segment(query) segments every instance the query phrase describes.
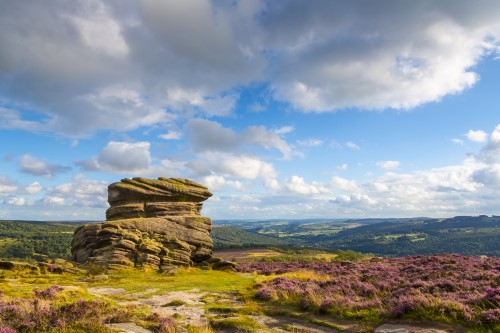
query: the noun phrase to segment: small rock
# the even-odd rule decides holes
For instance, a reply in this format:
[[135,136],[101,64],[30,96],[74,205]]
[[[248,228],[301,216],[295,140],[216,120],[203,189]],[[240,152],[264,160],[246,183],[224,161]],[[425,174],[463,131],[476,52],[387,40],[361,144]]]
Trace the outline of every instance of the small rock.
[[429,327],[421,327],[410,325],[385,324],[375,329],[374,333],[448,333],[448,331],[441,329]]

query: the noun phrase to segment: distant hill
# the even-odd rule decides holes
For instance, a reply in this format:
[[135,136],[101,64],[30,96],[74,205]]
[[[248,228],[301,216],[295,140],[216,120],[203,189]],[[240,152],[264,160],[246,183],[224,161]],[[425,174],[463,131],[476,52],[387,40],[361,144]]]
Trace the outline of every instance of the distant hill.
[[0,258],[3,259],[41,260],[45,258],[60,258],[67,259],[71,257],[70,247],[73,231],[83,223],[75,222],[51,222],[29,221],[17,221],[5,220],[0,222]]
[[286,246],[290,244],[289,240],[282,239],[277,237],[264,235],[246,230],[239,227],[225,226],[214,226],[211,235],[214,242],[214,248],[218,250],[222,249],[235,248],[255,247],[274,246]]
[[[500,216],[461,216],[445,219],[440,219],[424,217],[410,218],[394,218],[358,219],[340,220],[336,219],[300,220],[233,221],[217,221],[229,225],[236,225],[249,231],[269,236],[274,236],[295,246],[319,248],[334,250],[350,250],[387,256],[401,256],[417,254],[452,253],[458,253],[468,255],[477,255],[500,256]],[[234,238],[233,243],[246,243],[245,237],[255,237],[250,234],[236,233],[234,237],[240,237],[239,242]]]
[[[467,255],[475,255],[500,256],[500,216],[462,216],[446,219],[423,218],[387,219],[353,219],[349,220],[329,219],[304,220],[216,221],[213,227],[212,236],[216,250],[232,248],[265,247],[300,247],[322,249],[333,251],[348,250],[386,256],[401,256],[418,254],[457,253]],[[0,259],[40,260],[46,258],[70,258],[70,245],[74,229],[83,223],[75,222],[0,221]]]

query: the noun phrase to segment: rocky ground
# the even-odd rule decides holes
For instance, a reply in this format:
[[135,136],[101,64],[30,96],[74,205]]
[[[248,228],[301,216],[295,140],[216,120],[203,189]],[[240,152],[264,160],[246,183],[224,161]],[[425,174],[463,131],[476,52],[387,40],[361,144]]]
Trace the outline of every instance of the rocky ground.
[[[140,304],[148,307],[154,312],[175,318],[180,325],[179,332],[188,332],[184,327],[216,327],[215,332],[229,332],[246,331],[232,327],[224,327],[224,323],[232,319],[240,320],[240,316],[236,315],[239,309],[243,309],[246,305],[233,294],[202,292],[198,289],[171,292],[160,295],[156,294],[157,289],[148,289],[143,292],[128,294],[123,288],[115,288],[97,287],[88,289],[89,293],[101,297],[111,297],[118,296],[129,299],[118,303],[123,306]],[[248,330],[261,333],[274,332],[308,332],[312,333],[331,332],[367,332],[372,330],[367,326],[356,323],[339,322],[323,317],[319,318],[318,316],[283,311],[274,315],[248,315],[247,317],[257,324],[255,329]],[[422,324],[396,322],[385,324],[375,328],[374,333],[439,333],[466,332],[461,329],[449,327],[445,329],[431,326],[427,324]],[[155,333],[130,322],[109,324],[116,332],[132,333]],[[211,307],[212,304],[224,304],[224,307]]]

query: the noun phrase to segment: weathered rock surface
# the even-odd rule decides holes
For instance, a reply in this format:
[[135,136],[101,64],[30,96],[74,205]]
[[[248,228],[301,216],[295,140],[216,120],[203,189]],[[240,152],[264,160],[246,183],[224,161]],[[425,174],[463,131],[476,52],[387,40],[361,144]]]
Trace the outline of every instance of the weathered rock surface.
[[108,186],[108,202],[110,206],[106,213],[107,221],[103,223],[86,225],[76,230],[72,243],[73,260],[82,263],[92,263],[109,267],[148,267],[167,271],[173,266],[188,266],[196,264],[203,266],[225,266],[212,257],[213,242],[210,236],[211,228],[211,218],[201,217],[202,202],[212,195],[206,187],[186,179],[160,177],[156,180],[142,178],[124,179]]

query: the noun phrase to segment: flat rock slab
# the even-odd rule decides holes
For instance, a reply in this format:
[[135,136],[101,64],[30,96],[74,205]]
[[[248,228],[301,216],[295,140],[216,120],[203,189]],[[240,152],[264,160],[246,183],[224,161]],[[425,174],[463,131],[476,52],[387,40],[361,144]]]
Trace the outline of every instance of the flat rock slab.
[[421,327],[409,325],[386,324],[385,324],[375,329],[374,333],[450,333],[447,331],[442,329],[427,327]]
[[169,303],[173,301],[181,301],[187,305],[201,305],[205,304],[199,300],[208,293],[204,292],[200,292],[197,288],[189,291],[177,291],[171,292],[165,295],[154,295],[150,297],[140,299],[141,303],[154,307],[157,306],[164,306]]
[[114,329],[124,333],[153,333],[153,332],[149,330],[139,326],[134,323],[130,322],[132,323],[117,323],[105,325],[107,326]]

